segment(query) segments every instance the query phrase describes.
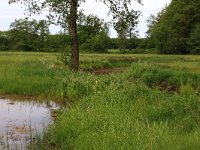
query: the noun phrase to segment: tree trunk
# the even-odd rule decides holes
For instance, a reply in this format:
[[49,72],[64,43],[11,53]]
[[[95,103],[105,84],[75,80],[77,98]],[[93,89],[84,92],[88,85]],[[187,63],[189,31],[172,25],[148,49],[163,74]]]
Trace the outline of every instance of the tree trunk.
[[70,5],[71,5],[70,9],[69,24],[69,32],[71,39],[71,53],[70,68],[71,70],[78,71],[79,67],[79,46],[77,32],[77,22],[76,24],[77,16],[77,9],[78,1],[76,0],[71,0]]

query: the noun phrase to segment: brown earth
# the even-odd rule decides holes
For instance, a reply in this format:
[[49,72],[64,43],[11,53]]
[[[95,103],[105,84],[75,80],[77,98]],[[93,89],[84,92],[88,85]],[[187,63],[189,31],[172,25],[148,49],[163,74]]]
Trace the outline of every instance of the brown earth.
[[115,73],[120,73],[125,71],[125,68],[97,68],[95,69],[81,69],[81,71],[86,72],[94,73],[96,75],[105,75]]
[[162,82],[160,82],[155,85],[155,87],[159,89],[159,90],[166,91],[172,93],[180,93],[180,90],[178,86],[176,85],[172,85],[164,81]]

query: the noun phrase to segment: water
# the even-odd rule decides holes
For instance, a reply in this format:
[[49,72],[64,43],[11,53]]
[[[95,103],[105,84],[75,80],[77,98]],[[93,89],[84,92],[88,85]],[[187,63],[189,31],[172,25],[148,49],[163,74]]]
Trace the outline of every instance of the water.
[[20,149],[24,149],[22,147],[26,147],[27,143],[32,139],[31,135],[37,134],[42,134],[44,129],[51,123],[52,123],[51,111],[57,109],[58,107],[55,103],[51,102],[39,103],[40,102],[30,101],[13,101],[6,99],[0,99],[0,149],[6,149],[9,145],[9,149],[15,149],[11,147],[21,147]]

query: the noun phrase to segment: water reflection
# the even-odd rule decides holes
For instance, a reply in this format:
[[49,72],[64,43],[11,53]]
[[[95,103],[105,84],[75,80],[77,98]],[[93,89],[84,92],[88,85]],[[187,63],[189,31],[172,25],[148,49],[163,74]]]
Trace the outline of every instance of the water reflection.
[[14,101],[2,99],[0,99],[0,149],[5,149],[8,144],[11,148],[12,145],[22,145],[27,144],[27,141],[30,140],[30,135],[36,133],[42,133],[43,130],[52,122],[51,111],[57,109],[58,107],[55,103],[51,102],[39,103],[40,102],[30,101]]

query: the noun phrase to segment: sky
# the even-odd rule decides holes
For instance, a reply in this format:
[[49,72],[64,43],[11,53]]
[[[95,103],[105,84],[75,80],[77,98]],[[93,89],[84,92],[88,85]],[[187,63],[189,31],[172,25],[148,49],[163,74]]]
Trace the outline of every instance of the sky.
[[[161,10],[168,4],[172,1],[170,0],[142,0],[143,5],[138,4],[134,2],[132,6],[135,10],[138,10],[142,12],[142,14],[139,19],[140,23],[139,23],[137,28],[135,29],[139,31],[139,36],[141,37],[145,37],[145,32],[148,30],[146,21],[149,17],[151,14],[155,14]],[[24,9],[20,7],[23,5],[17,4],[13,4],[9,5],[7,0],[1,0],[0,9],[0,30],[8,30],[10,25],[10,23],[15,21],[15,19],[25,18],[27,16],[25,15],[24,14]],[[85,10],[85,14],[94,14],[103,19],[106,21],[110,21],[110,16],[109,18],[107,14],[108,12],[108,8],[100,2],[96,3],[96,0],[86,0],[86,3],[81,4],[81,8]],[[55,26],[51,26],[49,30],[53,33],[56,33],[60,31],[60,28]],[[45,15],[42,15],[38,16],[34,16],[32,17],[38,20],[43,19],[45,19]],[[116,37],[116,33],[113,28],[110,31],[110,36],[112,37]]]

